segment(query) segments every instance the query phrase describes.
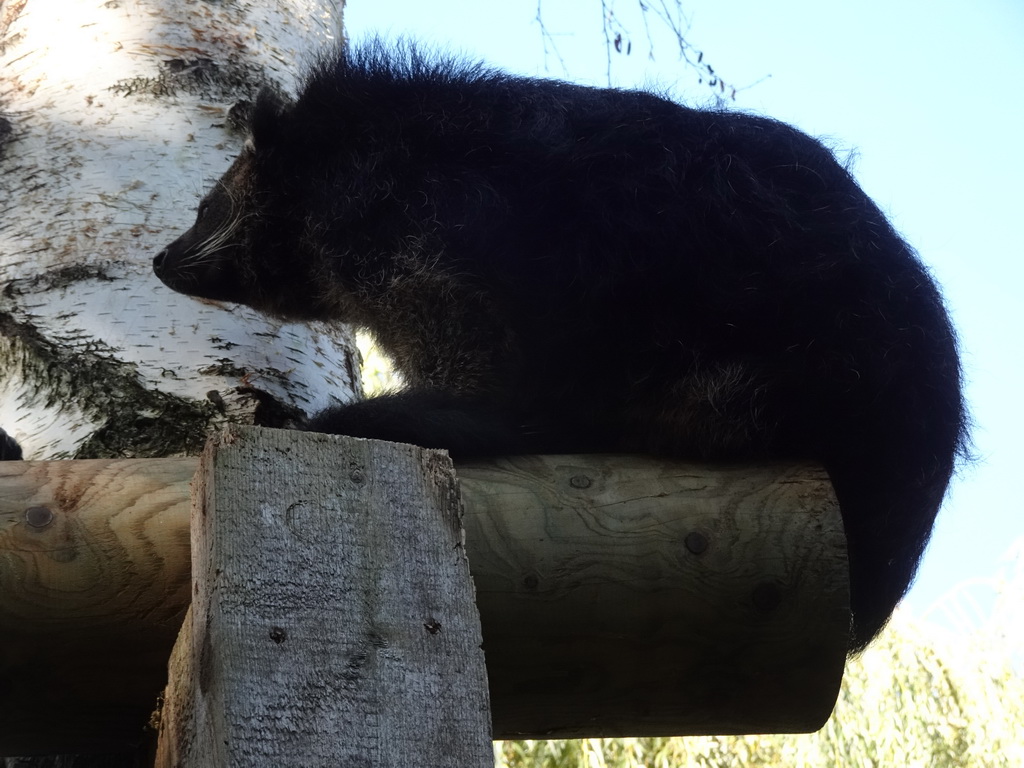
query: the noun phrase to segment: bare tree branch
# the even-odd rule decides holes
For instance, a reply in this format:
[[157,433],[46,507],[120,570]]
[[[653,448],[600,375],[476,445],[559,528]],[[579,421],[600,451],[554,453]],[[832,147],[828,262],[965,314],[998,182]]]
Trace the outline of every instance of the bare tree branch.
[[[698,83],[708,87],[718,102],[735,101],[737,93],[752,86],[740,87],[720,75],[705,58],[705,53],[690,42],[691,20],[684,11],[683,0],[635,0],[635,6],[629,9],[633,12],[639,12],[639,19],[643,26],[649,60],[656,61],[656,39],[658,30],[667,31],[673,40],[680,61],[696,74]],[[630,56],[633,50],[633,42],[630,30],[632,22],[624,19],[615,9],[616,0],[600,0],[606,61],[606,80],[611,86],[614,56]],[[556,57],[563,72],[568,75],[568,67],[558,47],[554,35],[544,21],[543,0],[537,0],[536,20],[541,32],[545,58],[551,55]]]

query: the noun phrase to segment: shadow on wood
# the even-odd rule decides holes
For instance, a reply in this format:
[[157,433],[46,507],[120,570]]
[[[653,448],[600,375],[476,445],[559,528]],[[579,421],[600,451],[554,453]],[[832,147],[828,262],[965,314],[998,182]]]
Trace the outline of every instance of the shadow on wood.
[[824,471],[814,467],[789,465],[712,467],[626,456],[529,456],[458,467],[466,509],[464,524],[483,628],[496,738],[554,738],[816,731],[832,712],[841,680],[849,630],[848,589],[845,543],[838,507]]

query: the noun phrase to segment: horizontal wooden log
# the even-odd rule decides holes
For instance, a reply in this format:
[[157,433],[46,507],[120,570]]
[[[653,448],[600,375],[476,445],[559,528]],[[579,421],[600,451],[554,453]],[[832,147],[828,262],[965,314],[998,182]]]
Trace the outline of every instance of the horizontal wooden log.
[[117,750],[139,742],[166,680],[166,662],[188,605],[190,592],[189,483],[197,466],[195,459],[0,462],[0,635],[0,756]]
[[467,546],[483,629],[496,738],[679,735],[813,731],[823,725],[834,706],[843,670],[850,622],[845,538],[837,504],[826,474],[819,467],[787,465],[712,467],[629,456],[521,456],[458,467],[466,509]]
[[[841,680],[849,624],[847,572],[841,518],[825,472],[811,466],[705,466],[626,456],[515,457],[457,466],[465,504],[466,546],[477,591],[490,684],[495,738],[801,731],[819,728],[830,712]],[[0,670],[0,754],[107,750],[137,741],[165,677],[166,661],[188,602],[188,487],[196,459],[0,463]]]

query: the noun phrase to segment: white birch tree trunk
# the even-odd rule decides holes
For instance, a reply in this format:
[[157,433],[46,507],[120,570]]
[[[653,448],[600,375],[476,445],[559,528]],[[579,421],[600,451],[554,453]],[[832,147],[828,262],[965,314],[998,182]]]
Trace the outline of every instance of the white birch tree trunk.
[[[358,392],[358,355],[347,332],[269,323],[245,308],[200,303],[166,289],[152,274],[152,257],[191,224],[199,197],[226,168],[243,141],[226,126],[229,108],[241,99],[252,98],[262,84],[274,84],[291,93],[311,55],[340,41],[342,0],[118,0],[0,0],[0,424],[21,442],[27,459],[173,455],[198,452],[208,433],[229,421],[277,426]],[[135,765],[131,755],[120,759],[43,758],[0,761],[8,766]]]
[[346,331],[269,323],[245,308],[201,303],[166,289],[152,274],[152,257],[191,224],[198,199],[237,154],[243,139],[227,125],[229,107],[269,83],[291,92],[312,55],[340,41],[341,0],[263,0],[259,2],[183,0],[0,0],[0,425],[21,442],[27,459],[173,455],[198,452],[209,432],[227,421],[279,426],[358,391],[358,356]]

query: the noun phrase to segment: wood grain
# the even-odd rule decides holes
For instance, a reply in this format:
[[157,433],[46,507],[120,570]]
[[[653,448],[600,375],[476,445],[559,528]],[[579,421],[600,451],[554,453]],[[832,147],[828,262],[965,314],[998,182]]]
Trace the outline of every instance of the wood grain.
[[[845,546],[840,515],[826,475],[820,468],[799,465],[714,467],[628,456],[552,456],[503,459],[457,466],[465,507],[466,548],[477,592],[491,692],[495,737],[670,734],[815,730],[827,718],[841,680],[849,622]],[[166,674],[166,663],[189,598],[188,480],[196,467],[195,458],[113,462],[0,462],[0,684],[0,754],[108,749],[138,740]],[[328,475],[339,468],[316,465]]]
[[460,522],[462,508],[453,466],[445,453],[405,445],[246,427],[233,427],[206,448],[197,477],[192,516],[195,589],[190,615],[174,652],[156,763],[157,767],[353,765],[375,767],[488,768],[493,765],[486,677],[479,624]]
[[832,711],[843,671],[849,620],[845,540],[837,505],[825,472],[814,466],[786,465],[710,467],[633,456],[525,456],[458,467],[466,506],[467,542],[484,632],[496,739],[808,731],[820,728]]
[[115,617],[131,626],[180,623],[188,597],[189,540],[188,525],[188,488],[196,467],[196,459],[94,460],[49,462],[0,462],[0,580],[0,616],[5,626],[18,621],[23,627],[73,619],[78,625],[90,616]]
[[0,462],[0,629],[5,640],[0,646],[0,754],[14,755],[116,749],[140,741],[149,715],[166,678],[166,661],[189,601],[189,484],[196,467],[196,459]]

